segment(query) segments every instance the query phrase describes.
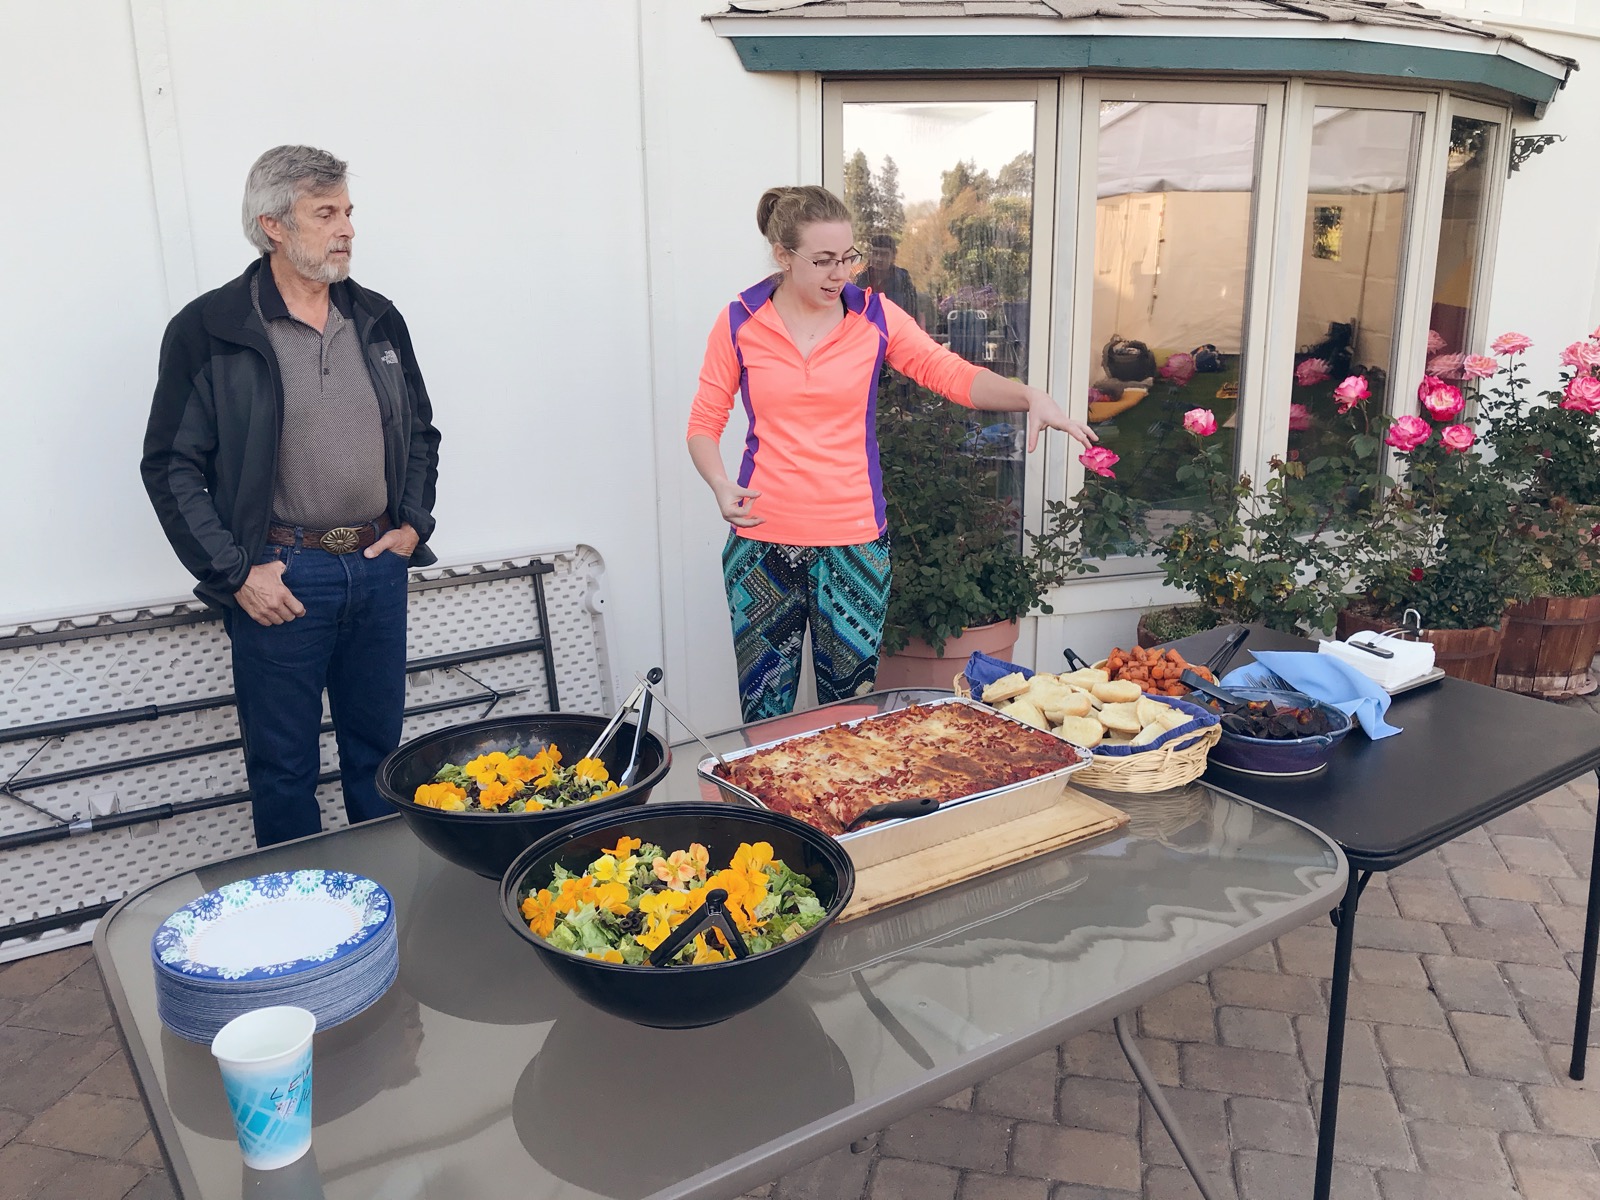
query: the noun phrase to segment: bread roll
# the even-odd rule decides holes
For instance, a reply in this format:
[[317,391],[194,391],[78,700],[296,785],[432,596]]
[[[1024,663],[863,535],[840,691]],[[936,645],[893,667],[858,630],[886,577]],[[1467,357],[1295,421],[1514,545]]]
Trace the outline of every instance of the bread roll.
[[1100,743],[1105,735],[1105,730],[1098,720],[1085,716],[1069,716],[1063,720],[1054,731],[1057,737],[1084,748],[1091,748]]
[[1159,721],[1164,713],[1172,711],[1168,706],[1142,695],[1135,703],[1136,716],[1146,725]]
[[1087,718],[1092,710],[1091,700],[1088,693],[1076,691],[1062,693],[1058,696],[1043,703],[1041,707],[1047,719],[1053,724],[1059,724],[1068,718]]
[[1107,682],[1110,678],[1109,673],[1103,669],[1097,668],[1083,668],[1057,676],[1061,681],[1091,688],[1093,684]]
[[1093,685],[1091,691],[1099,699],[1106,704],[1121,703],[1130,703],[1138,700],[1143,693],[1138,683],[1126,680],[1117,680]]
[[1164,711],[1156,720],[1167,730],[1175,729],[1195,719],[1192,715],[1179,709],[1168,706],[1162,706]]
[[998,704],[1019,696],[1028,690],[1029,680],[1020,672],[1013,672],[985,686],[981,698],[985,703]]
[[1158,723],[1152,722],[1144,726],[1133,738],[1131,744],[1136,747],[1149,744],[1168,731]]
[[1049,732],[1050,724],[1038,706],[1025,698],[1019,698],[1012,701],[998,711],[1040,729]]
[[1137,717],[1134,703],[1107,703],[1102,706],[1099,715],[1100,722],[1111,732],[1132,735],[1137,734],[1143,727],[1143,723]]

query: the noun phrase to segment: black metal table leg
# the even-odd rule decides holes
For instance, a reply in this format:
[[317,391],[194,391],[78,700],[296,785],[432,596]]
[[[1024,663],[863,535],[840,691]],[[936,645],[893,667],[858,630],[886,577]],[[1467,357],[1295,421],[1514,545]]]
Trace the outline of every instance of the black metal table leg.
[[1314,1190],[1314,1200],[1327,1200],[1330,1194],[1342,1068],[1342,1055],[1355,922],[1361,894],[1372,873],[1351,871],[1343,902],[1333,915],[1337,931],[1331,986]]
[[1600,944],[1600,925],[1597,921],[1597,914],[1600,910],[1600,817],[1597,817],[1595,839],[1592,855],[1584,941],[1579,974],[1579,984],[1573,1043],[1569,1074],[1573,1080],[1584,1079],[1586,1054],[1594,992],[1597,944]]

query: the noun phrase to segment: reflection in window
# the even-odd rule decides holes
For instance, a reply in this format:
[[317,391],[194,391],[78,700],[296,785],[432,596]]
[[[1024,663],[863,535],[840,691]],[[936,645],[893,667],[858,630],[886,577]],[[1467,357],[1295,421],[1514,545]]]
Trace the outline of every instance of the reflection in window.
[[[1322,107],[1314,111],[1309,193],[1307,197],[1294,374],[1290,388],[1288,457],[1306,462],[1329,455],[1347,455],[1363,414],[1383,411],[1392,363],[1409,199],[1413,182],[1420,115],[1408,112]],[[1364,405],[1342,414],[1334,389],[1351,374],[1365,377],[1371,395]],[[1328,210],[1339,210],[1339,254],[1325,254]]]
[[1183,429],[1183,414],[1194,407],[1212,410],[1231,460],[1235,453],[1253,205],[1259,170],[1261,106],[1237,104],[1106,102],[1100,109],[1092,335],[1097,361],[1092,365],[1088,415],[1103,444],[1119,454],[1118,487],[1149,508],[1148,521],[1156,532],[1182,521],[1201,497],[1183,493],[1174,476],[1192,454],[1192,440]]
[[1427,372],[1456,381],[1462,379],[1461,356],[1475,350],[1467,342],[1472,333],[1471,308],[1488,196],[1489,166],[1495,159],[1496,124],[1459,116],[1452,120],[1430,325]]
[[[869,257],[855,281],[903,307],[936,339],[961,356],[1006,376],[1028,381],[1028,343],[1033,244],[1035,109],[1033,101],[977,101],[973,102],[847,102],[842,105],[843,197],[852,212],[856,242]],[[1006,503],[1010,526],[1021,536],[1025,427],[1021,414],[979,413],[948,403],[885,367],[880,384],[878,432],[881,454],[887,459],[901,448],[909,454],[932,438],[951,449],[947,461]]]

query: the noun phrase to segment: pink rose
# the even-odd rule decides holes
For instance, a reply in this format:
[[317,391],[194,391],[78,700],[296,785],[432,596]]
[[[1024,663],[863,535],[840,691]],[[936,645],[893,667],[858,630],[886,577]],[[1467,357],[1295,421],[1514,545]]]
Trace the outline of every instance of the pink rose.
[[1589,375],[1576,375],[1568,383],[1563,400],[1559,403],[1561,408],[1593,415],[1600,411],[1600,381]]
[[1429,355],[1435,355],[1445,348],[1447,342],[1438,332],[1430,329],[1427,336],[1426,350]]
[[1457,353],[1453,354],[1435,356],[1429,360],[1426,366],[1426,374],[1444,378],[1461,378],[1465,355]]
[[1309,358],[1296,365],[1294,375],[1296,383],[1303,387],[1312,387],[1332,377],[1329,365],[1325,360],[1318,358]]
[[1463,411],[1466,403],[1459,389],[1432,375],[1427,375],[1419,386],[1418,393],[1419,402],[1435,421],[1445,421],[1453,419]]
[[1411,582],[1420,583],[1424,579],[1425,573],[1421,567],[1414,567],[1410,569],[1409,576]]
[[1512,355],[1526,351],[1533,345],[1532,340],[1524,334],[1509,332],[1495,338],[1490,347],[1496,355]]
[[1208,437],[1214,435],[1217,429],[1217,423],[1214,413],[1208,409],[1197,407],[1186,412],[1183,418],[1183,425],[1187,431],[1200,437]]
[[1498,366],[1492,357],[1481,355],[1467,355],[1463,361],[1462,368],[1464,376],[1476,379],[1487,379],[1497,373]]
[[1312,427],[1312,414],[1305,404],[1292,403],[1289,407],[1289,430],[1294,431],[1303,431]]
[[1386,443],[1403,453],[1413,451],[1427,441],[1431,435],[1431,426],[1422,418],[1411,414],[1396,419],[1385,438]]
[[1588,341],[1576,341],[1561,351],[1560,362],[1564,365],[1569,366],[1581,371],[1588,371],[1600,362],[1600,346]]
[[1454,424],[1447,427],[1440,432],[1441,441],[1448,451],[1463,453],[1472,447],[1476,440],[1476,435],[1470,426],[1463,424]]
[[1341,414],[1347,413],[1357,404],[1370,397],[1370,387],[1365,376],[1353,375],[1348,377],[1336,387],[1333,393],[1338,404],[1338,410]]
[[1193,378],[1196,373],[1195,361],[1190,354],[1183,352],[1171,354],[1157,372],[1178,387],[1186,386]]
[[1113,467],[1121,457],[1107,448],[1095,446],[1079,456],[1079,461],[1090,471],[1103,477],[1114,478]]
[[1600,326],[1595,331],[1589,335],[1591,340],[1600,341]]

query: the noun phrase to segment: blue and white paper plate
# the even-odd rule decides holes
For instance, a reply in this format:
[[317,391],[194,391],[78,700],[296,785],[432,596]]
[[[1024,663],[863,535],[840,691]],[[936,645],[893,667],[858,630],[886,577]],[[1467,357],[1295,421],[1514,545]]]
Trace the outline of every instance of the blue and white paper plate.
[[269,873],[231,883],[191,901],[164,921],[152,938],[152,953],[159,969],[193,980],[257,981],[321,968],[360,954],[392,918],[393,903],[385,888],[369,878],[345,872],[320,870]]

